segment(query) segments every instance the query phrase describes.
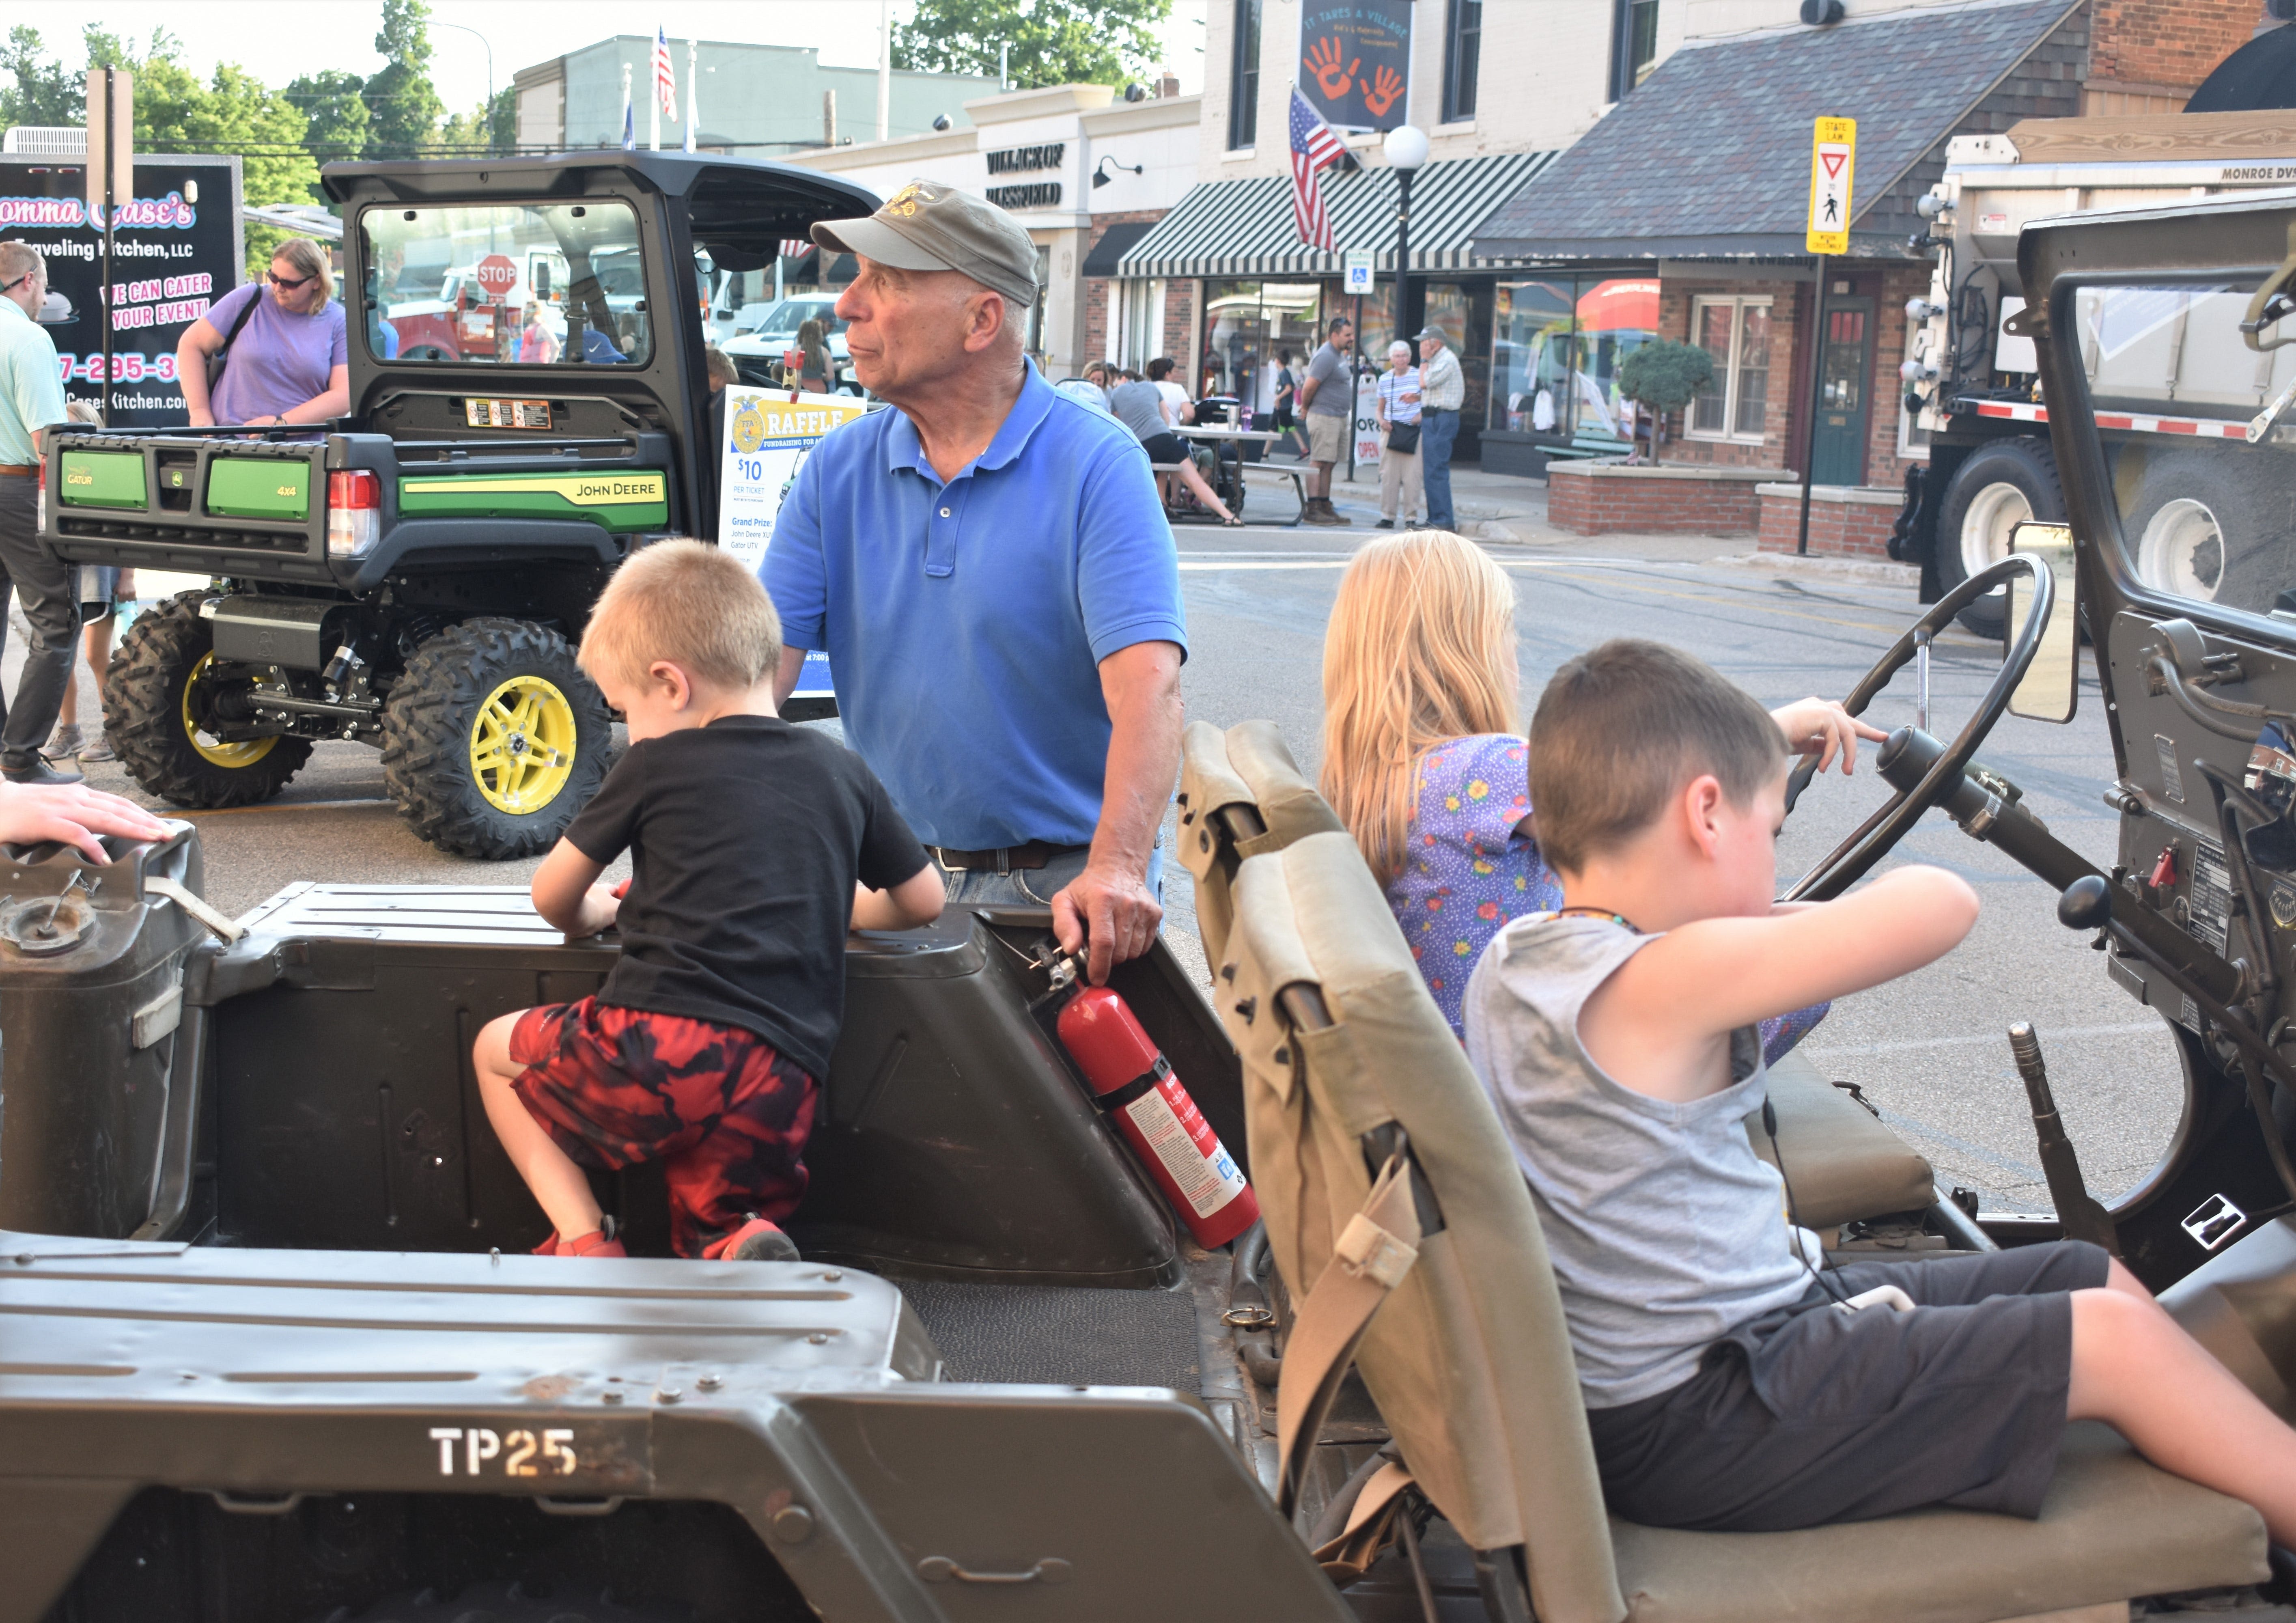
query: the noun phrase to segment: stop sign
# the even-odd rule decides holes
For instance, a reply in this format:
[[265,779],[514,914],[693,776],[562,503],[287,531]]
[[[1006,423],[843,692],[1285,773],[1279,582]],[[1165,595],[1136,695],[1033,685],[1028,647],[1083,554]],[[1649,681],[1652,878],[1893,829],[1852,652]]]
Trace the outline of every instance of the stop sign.
[[475,277],[480,286],[492,300],[499,301],[506,297],[517,281],[517,268],[507,256],[494,254],[482,258],[475,268]]

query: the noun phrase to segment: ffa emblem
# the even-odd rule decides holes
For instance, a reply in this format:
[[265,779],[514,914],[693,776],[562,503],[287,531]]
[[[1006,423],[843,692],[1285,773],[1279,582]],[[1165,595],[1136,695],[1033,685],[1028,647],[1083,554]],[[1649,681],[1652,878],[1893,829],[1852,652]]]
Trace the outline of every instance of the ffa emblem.
[[912,182],[897,193],[883,207],[882,213],[906,218],[916,214],[922,205],[937,201],[940,194],[939,189],[922,182]]
[[744,455],[756,451],[765,437],[766,424],[755,397],[747,399],[734,420],[734,442],[737,450]]

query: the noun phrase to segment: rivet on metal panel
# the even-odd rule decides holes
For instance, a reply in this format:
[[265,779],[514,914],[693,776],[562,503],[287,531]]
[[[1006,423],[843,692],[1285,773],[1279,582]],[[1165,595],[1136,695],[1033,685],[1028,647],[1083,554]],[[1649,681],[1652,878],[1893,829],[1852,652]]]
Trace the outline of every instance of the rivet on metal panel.
[[609,1388],[602,1395],[603,1401],[609,1405],[619,1405],[624,1401],[624,1394],[619,1388]]
[[674,1386],[666,1386],[658,1389],[655,1395],[658,1400],[665,1405],[673,1405],[682,1400],[683,1389]]
[[808,1340],[809,1343],[816,1345],[823,1345],[828,1341],[829,1337],[825,1332],[816,1332],[808,1335]]
[[791,1545],[801,1544],[810,1537],[814,1530],[814,1519],[810,1512],[803,1505],[791,1504],[783,1507],[771,1517],[769,1524],[775,1537],[782,1542]]
[[709,1391],[717,1390],[722,1384],[722,1378],[714,1373],[704,1373],[697,1379],[696,1385],[699,1389]]

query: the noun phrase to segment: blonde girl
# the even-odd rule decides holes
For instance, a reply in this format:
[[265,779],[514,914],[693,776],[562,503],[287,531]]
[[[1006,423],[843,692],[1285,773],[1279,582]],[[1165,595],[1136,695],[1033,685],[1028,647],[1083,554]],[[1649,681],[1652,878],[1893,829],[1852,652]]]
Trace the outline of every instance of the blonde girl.
[[[1475,962],[1492,936],[1513,918],[1561,906],[1561,885],[1538,848],[1521,722],[1513,582],[1483,550],[1447,531],[1422,529],[1379,538],[1360,548],[1343,574],[1327,630],[1323,671],[1325,714],[1321,788],[1379,879],[1431,991],[1456,1034],[1462,1031],[1462,997]],[[1851,770],[1857,739],[1884,736],[1827,701],[1810,698],[1772,712],[1794,750]],[[1824,1015],[1824,1004],[1762,1022],[1765,1053],[1775,1062]]]

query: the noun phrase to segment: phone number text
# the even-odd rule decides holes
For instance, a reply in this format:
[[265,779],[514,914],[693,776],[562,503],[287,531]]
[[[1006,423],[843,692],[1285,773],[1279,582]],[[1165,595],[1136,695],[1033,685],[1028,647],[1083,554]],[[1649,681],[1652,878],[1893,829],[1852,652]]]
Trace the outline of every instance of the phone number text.
[[[111,357],[111,381],[175,381],[176,378],[176,356],[171,351],[154,355],[115,351]],[[61,381],[103,381],[103,358],[101,352],[82,355],[60,351],[57,357]]]

